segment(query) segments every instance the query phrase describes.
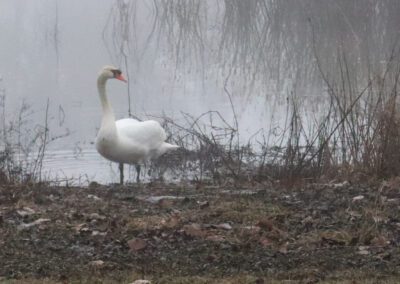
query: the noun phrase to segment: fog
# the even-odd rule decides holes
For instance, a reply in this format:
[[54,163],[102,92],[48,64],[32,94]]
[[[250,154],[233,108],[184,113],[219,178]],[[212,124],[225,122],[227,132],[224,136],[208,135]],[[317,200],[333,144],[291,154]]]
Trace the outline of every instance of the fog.
[[[121,68],[128,78],[129,85],[111,81],[108,86],[109,97],[118,118],[126,117],[130,114],[144,119],[155,116],[160,121],[165,116],[181,122],[183,112],[195,117],[210,110],[218,111],[232,124],[235,112],[243,141],[261,129],[269,130],[277,128],[285,118],[286,98],[294,94],[309,102],[309,110],[314,113],[324,106],[326,86],[321,78],[321,72],[333,80],[340,75],[335,67],[345,59],[355,89],[361,88],[367,79],[385,72],[384,66],[397,44],[399,20],[399,5],[397,1],[293,1],[231,1],[161,1],[37,0],[33,1],[13,0],[1,0],[0,5],[0,89],[4,90],[6,118],[12,121],[23,104],[29,105],[29,125],[43,124],[47,100],[49,104],[49,127],[51,137],[65,136],[49,144],[44,166],[51,176],[79,177],[106,182],[117,180],[116,169],[95,152],[93,143],[101,118],[101,110],[95,82],[99,70],[103,65],[112,64]],[[229,96],[234,100],[232,109]]]

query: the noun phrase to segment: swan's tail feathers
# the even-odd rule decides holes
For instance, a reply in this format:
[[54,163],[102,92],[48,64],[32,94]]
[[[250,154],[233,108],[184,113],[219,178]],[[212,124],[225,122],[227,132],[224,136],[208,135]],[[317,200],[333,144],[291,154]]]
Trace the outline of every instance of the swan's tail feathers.
[[166,153],[177,149],[181,147],[180,146],[171,144],[166,142],[165,141],[159,149],[157,154],[156,155],[157,157]]
[[180,146],[168,143],[167,144],[165,141],[164,146],[167,152],[168,151],[175,150],[179,148],[180,148]]

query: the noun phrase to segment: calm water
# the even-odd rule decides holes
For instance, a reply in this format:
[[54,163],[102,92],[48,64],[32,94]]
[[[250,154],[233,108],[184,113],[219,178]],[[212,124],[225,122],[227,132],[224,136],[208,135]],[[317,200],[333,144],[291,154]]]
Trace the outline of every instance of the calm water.
[[[50,103],[49,125],[52,137],[69,133],[66,137],[56,140],[50,144],[45,160],[44,169],[49,177],[66,178],[73,178],[82,183],[94,180],[105,183],[118,181],[117,167],[102,159],[95,150],[93,143],[101,118],[101,111],[95,84],[98,70],[105,64],[121,65],[107,50],[103,37],[103,31],[114,1],[42,0],[29,1],[17,0],[2,0],[0,4],[0,36],[3,40],[0,46],[0,88],[4,88],[6,95],[6,120],[14,121],[23,102],[31,107],[25,122],[32,127],[43,125],[47,98]],[[189,73],[175,68],[174,62],[169,59],[167,55],[154,49],[143,55],[140,66],[130,66],[130,84],[133,113],[142,118],[167,115],[181,122],[182,118],[181,112],[189,113],[195,117],[209,110],[219,110],[226,120],[233,123],[233,116],[229,101],[217,76],[202,77],[196,73]],[[232,87],[232,93],[242,135],[244,139],[262,128],[267,129],[272,125],[271,114],[277,110],[273,105],[266,105],[265,92],[253,96],[251,100],[245,98],[241,91]],[[120,82],[110,82],[108,87],[110,100],[118,118],[126,117],[128,112],[127,86]],[[144,15],[138,19],[143,22],[144,27],[148,24]],[[275,115],[274,120],[282,119]]]

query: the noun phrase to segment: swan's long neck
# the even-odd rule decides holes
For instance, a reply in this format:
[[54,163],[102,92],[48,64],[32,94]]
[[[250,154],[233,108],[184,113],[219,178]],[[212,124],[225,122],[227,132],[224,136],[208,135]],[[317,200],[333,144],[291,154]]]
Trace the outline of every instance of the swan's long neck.
[[108,101],[106,93],[106,83],[108,78],[102,75],[101,74],[98,78],[97,83],[98,91],[102,107],[103,113],[102,121],[101,125],[101,129],[105,130],[116,131],[115,120],[114,114],[111,106]]

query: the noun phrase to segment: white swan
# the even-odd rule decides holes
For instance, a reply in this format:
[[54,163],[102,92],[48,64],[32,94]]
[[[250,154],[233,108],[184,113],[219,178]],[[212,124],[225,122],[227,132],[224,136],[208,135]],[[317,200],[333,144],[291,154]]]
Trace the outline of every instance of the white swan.
[[123,184],[123,163],[136,164],[137,174],[137,182],[139,182],[140,167],[139,164],[149,159],[157,157],[173,149],[179,148],[179,146],[170,144],[165,142],[166,138],[166,134],[164,130],[158,122],[153,120],[141,121],[130,118],[123,119],[115,121],[115,117],[111,106],[108,101],[106,94],[106,81],[113,78],[126,82],[120,70],[112,66],[106,66],[100,71],[97,82],[97,85],[103,112],[101,126],[96,139],[96,149],[103,157],[111,161],[119,163],[120,175],[120,183]]

